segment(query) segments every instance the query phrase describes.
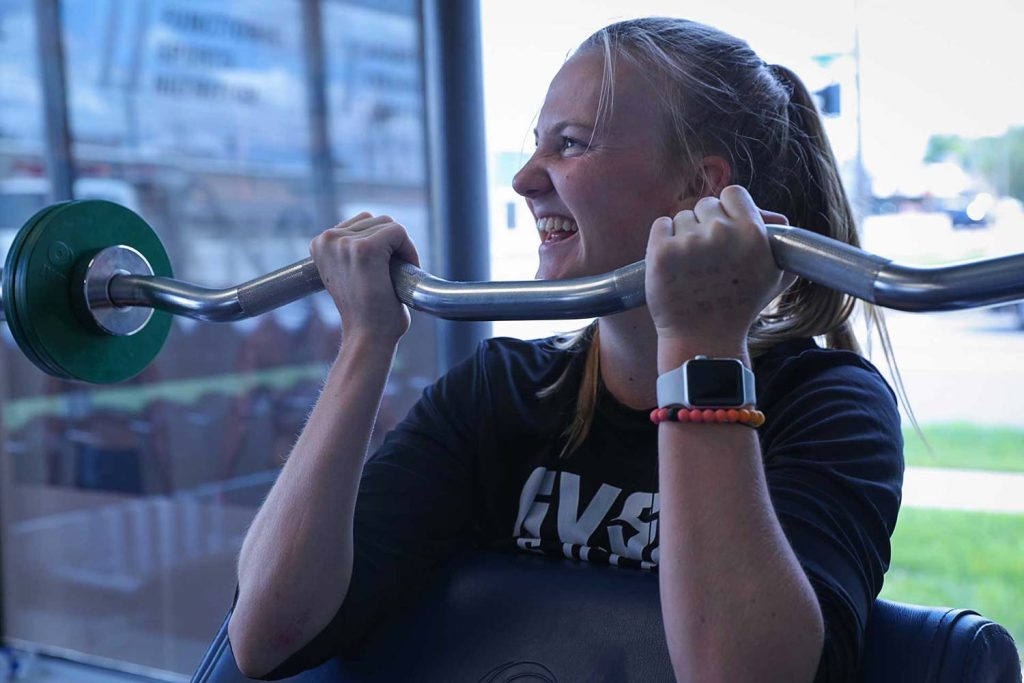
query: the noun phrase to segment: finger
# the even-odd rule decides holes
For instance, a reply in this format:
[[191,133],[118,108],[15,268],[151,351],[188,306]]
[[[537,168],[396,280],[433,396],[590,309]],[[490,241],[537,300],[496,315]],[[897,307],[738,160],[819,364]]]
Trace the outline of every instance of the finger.
[[761,213],[749,193],[744,187],[737,185],[730,185],[722,190],[720,194],[721,205],[724,213],[728,216],[735,219],[745,219],[756,223],[761,221]]
[[344,228],[334,228],[346,234],[354,234],[388,223],[393,222],[393,218],[387,215],[382,215],[362,219]]
[[673,218],[673,236],[679,236],[700,231],[699,222],[693,210],[684,210],[677,213]]
[[383,246],[389,257],[397,257],[420,268],[419,256],[404,226],[394,222],[378,226],[377,230],[351,236],[351,241],[366,241],[383,242]]
[[675,227],[673,219],[668,216],[663,216],[656,219],[652,224],[649,236],[648,247],[649,250],[653,248],[659,243],[675,235]]
[[367,218],[371,217],[371,213],[364,211],[358,214],[339,223],[332,227],[337,228],[346,228],[358,221]]
[[708,223],[716,217],[724,217],[725,215],[719,199],[712,196],[701,198],[692,209],[698,223]]
[[760,213],[763,219],[766,224],[786,225],[790,225],[788,218],[785,215],[778,213],[761,209]]
[[420,267],[420,262],[418,254],[415,247],[405,228],[397,223],[393,223],[392,225],[382,229],[381,234],[386,236],[388,240],[388,244],[392,247],[392,254],[400,259]]

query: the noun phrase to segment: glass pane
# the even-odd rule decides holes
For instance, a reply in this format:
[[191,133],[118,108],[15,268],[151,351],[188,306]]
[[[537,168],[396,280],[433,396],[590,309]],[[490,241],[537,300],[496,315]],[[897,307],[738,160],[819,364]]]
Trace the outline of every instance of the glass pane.
[[[221,325],[177,318],[159,358],[137,378],[113,387],[72,385],[47,377],[9,349],[4,399],[5,634],[12,640],[182,674],[191,674],[231,603],[237,556],[245,531],[302,426],[342,338],[339,316],[330,298],[322,293],[249,321]],[[62,10],[77,197],[111,199],[140,213],[161,236],[178,278],[213,287],[232,286],[308,256],[309,241],[324,227],[318,224],[307,42],[300,0],[236,0],[214,4],[197,0],[64,0]],[[321,7],[327,77],[327,122],[334,162],[332,221],[365,210],[390,213],[407,225],[426,261],[429,234],[418,9],[410,6],[380,10],[328,1]],[[401,345],[371,441],[373,449],[436,375],[434,319],[414,314],[414,325]],[[4,105],[0,126],[11,126],[22,148],[34,142],[37,157],[15,156],[0,135],[0,180],[19,168],[45,191],[38,154],[40,128]],[[19,73],[26,92],[18,105],[39,117],[38,79],[32,61],[14,62],[13,55],[35,55],[21,30],[16,44],[0,43],[0,73]],[[4,185],[1,215],[20,222],[45,201],[45,192],[15,194]],[[1,2],[7,36],[30,17],[29,2]]]
[[[0,90],[0,253],[4,258],[18,228],[33,214],[46,204],[49,185],[45,178],[43,130],[44,114],[37,53],[34,6],[31,0],[0,0],[0,82],[3,86]],[[10,336],[4,325],[3,334],[7,340]]]
[[[492,271],[497,279],[530,279],[536,271],[538,238],[526,202],[511,187],[514,175],[532,153],[532,131],[550,81],[569,55],[592,32],[615,21],[644,16],[681,16],[717,27],[743,39],[766,61],[791,67],[815,94],[847,189],[861,216],[861,242],[867,250],[904,263],[931,266],[1024,252],[1024,113],[1018,40],[1022,5],[1001,0],[982,0],[969,4],[785,1],[687,4],[667,0],[562,2],[482,0],[484,69],[490,178]],[[1021,644],[1024,640],[1024,619],[1014,607],[1024,601],[1020,542],[1006,543],[1024,529],[1024,418],[1019,390],[1024,380],[1024,301],[993,308],[930,314],[885,311],[899,376],[888,366],[877,331],[869,334],[863,315],[856,318],[854,327],[866,355],[896,388],[901,374],[908,400],[901,398],[907,467],[902,510],[893,540],[893,560],[881,597],[913,603],[970,607],[1004,624]],[[495,322],[494,333],[534,339],[568,329],[564,321],[520,322]],[[515,229],[505,229],[508,203],[517,206]],[[922,426],[930,451],[910,424],[911,409]]]

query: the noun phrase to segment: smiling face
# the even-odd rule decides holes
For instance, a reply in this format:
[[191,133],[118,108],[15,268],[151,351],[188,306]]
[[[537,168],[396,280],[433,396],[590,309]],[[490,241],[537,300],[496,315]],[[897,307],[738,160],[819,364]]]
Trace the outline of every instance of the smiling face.
[[[604,59],[599,52],[591,50],[579,53],[565,63],[551,83],[537,124],[537,150],[515,177],[512,186],[525,198],[538,224],[540,262],[536,279],[559,279],[601,274],[643,259],[652,222],[659,216],[672,215],[683,207],[684,182],[682,168],[670,169],[665,156],[665,124],[655,105],[656,95],[643,77],[625,59],[617,62],[613,102],[601,121],[597,123]],[[556,234],[548,238],[550,227],[570,228],[571,238]]]

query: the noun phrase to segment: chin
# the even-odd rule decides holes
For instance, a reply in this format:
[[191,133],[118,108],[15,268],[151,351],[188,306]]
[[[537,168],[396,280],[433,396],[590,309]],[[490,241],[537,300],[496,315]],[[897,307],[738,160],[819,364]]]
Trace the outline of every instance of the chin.
[[539,265],[536,273],[533,279],[540,280],[555,280],[568,279],[579,276],[572,274],[570,270],[564,267],[560,268],[553,268],[544,264]]

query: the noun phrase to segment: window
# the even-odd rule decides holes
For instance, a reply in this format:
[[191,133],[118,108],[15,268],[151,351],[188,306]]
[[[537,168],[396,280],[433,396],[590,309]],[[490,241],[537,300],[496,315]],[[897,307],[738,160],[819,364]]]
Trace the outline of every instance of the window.
[[[216,325],[177,317],[161,356],[137,378],[118,386],[96,387],[64,383],[41,373],[14,348],[6,327],[2,376],[5,637],[38,648],[182,675],[191,674],[231,603],[238,551],[249,523],[305,421],[343,334],[331,297],[320,293],[252,320]],[[309,242],[321,229],[319,188],[328,188],[327,220],[336,221],[363,210],[391,214],[406,224],[426,263],[429,251],[427,170],[418,3],[321,2],[317,8],[325,78],[327,151],[315,146],[310,49],[302,2],[295,0],[234,0],[212,4],[190,0],[63,0],[61,10],[76,196],[112,199],[140,213],[160,235],[179,279],[215,287],[234,285],[307,257]],[[49,201],[32,1],[0,0],[0,226],[6,247],[26,218]],[[434,318],[414,314],[413,327],[397,356],[371,442],[372,450],[436,375]],[[322,172],[314,162],[319,154],[330,163]]]
[[[830,110],[839,109],[824,121],[849,194],[862,215],[862,242],[867,250],[905,263],[935,265],[1024,252],[1024,109],[1021,105],[1022,75],[1018,65],[1019,5],[993,0],[962,6],[931,3],[817,2],[687,4],[665,0],[550,3],[536,0],[514,3],[486,0],[482,3],[488,154],[496,171],[492,176],[492,269],[496,279],[527,280],[538,266],[537,242],[532,230],[502,230],[501,217],[511,202],[529,217],[524,201],[512,190],[512,177],[532,152],[532,131],[549,83],[570,52],[592,32],[617,20],[649,15],[682,16],[718,27],[748,41],[764,60],[791,67]],[[1019,548],[1008,550],[1004,540],[1024,534],[1024,497],[1019,472],[1024,471],[1024,413],[1018,390],[1024,380],[1024,302],[1009,306],[935,314],[886,312],[896,356],[911,404],[935,453],[928,453],[904,414],[907,469],[903,508],[893,541],[893,560],[881,597],[913,603],[970,607],[1003,624],[1024,643],[1024,620],[1012,607],[1024,602]],[[586,321],[501,321],[494,324],[494,334],[536,339],[581,327]],[[870,357],[895,386],[875,336]],[[865,321],[859,316],[854,327],[866,346]]]

